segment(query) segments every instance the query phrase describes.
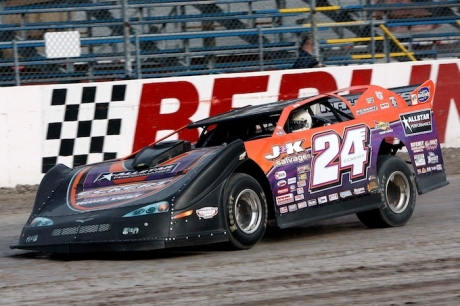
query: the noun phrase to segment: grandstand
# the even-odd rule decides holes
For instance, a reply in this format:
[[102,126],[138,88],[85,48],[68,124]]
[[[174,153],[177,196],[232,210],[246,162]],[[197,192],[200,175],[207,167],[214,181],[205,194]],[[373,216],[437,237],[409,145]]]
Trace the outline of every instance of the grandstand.
[[301,35],[306,32],[313,32],[317,55],[326,66],[398,61],[412,61],[460,56],[460,24],[458,10],[460,3],[456,0],[433,1],[415,0],[345,0],[341,1],[323,0],[312,1],[306,0],[137,0],[5,0],[0,2],[0,86],[9,86],[33,84],[145,78],[285,69],[289,69],[295,60]]

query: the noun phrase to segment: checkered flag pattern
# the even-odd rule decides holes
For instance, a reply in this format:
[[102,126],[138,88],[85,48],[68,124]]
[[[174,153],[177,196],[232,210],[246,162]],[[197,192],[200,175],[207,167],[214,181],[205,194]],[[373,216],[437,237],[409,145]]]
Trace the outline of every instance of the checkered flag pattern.
[[51,98],[50,115],[51,120],[47,125],[45,144],[45,154],[42,163],[42,174],[46,172],[58,163],[62,163],[70,167],[74,167],[110,159],[116,158],[116,148],[106,145],[111,141],[119,138],[122,122],[122,118],[111,118],[110,109],[116,107],[116,103],[125,100],[126,85],[110,85],[111,91],[99,86],[90,86],[78,88],[79,93],[67,88],[53,89]]

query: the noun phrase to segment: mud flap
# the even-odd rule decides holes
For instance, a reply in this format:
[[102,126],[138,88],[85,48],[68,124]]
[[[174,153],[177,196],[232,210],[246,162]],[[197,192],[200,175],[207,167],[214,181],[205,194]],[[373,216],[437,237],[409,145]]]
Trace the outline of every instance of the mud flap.
[[420,195],[431,191],[440,188],[449,184],[447,180],[446,175],[444,171],[440,172],[439,171],[429,176],[420,177],[416,178],[416,183],[419,196]]

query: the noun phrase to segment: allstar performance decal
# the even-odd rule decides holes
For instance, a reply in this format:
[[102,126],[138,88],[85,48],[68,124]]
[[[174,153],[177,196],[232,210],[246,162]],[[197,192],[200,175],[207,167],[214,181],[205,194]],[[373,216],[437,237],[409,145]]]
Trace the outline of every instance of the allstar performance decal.
[[430,108],[425,110],[419,111],[411,113],[401,114],[400,118],[404,129],[405,135],[415,135],[419,134],[428,133],[432,131],[432,117]]
[[115,181],[123,179],[129,179],[133,178],[146,176],[154,174],[162,174],[169,173],[175,170],[178,164],[176,163],[174,164],[165,165],[161,166],[158,166],[143,170],[139,171],[128,171],[112,172],[108,172],[102,173],[96,178],[95,183],[105,181]]

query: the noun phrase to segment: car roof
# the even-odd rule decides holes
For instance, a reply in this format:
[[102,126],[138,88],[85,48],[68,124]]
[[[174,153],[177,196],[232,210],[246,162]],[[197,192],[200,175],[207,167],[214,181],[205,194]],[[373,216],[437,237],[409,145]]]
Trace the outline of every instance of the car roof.
[[297,102],[307,99],[307,97],[303,97],[301,98],[293,99],[275,102],[259,105],[251,105],[236,109],[189,124],[187,127],[190,128],[202,127],[225,122],[245,119],[265,115],[280,114],[286,106],[290,105]]
[[[310,97],[304,97],[267,103],[268,104],[255,105],[251,105],[232,110],[227,112],[194,122],[187,125],[187,128],[194,128],[207,126],[226,122],[237,121],[264,115],[280,114],[286,106],[308,99],[324,97],[321,95]],[[392,88],[387,89],[390,90],[397,94],[400,94],[414,89],[418,86],[412,85]],[[364,93],[362,92],[358,93],[354,93],[341,96],[343,98],[349,101],[352,106],[354,105],[356,100]],[[332,104],[342,101],[339,98],[330,96],[325,99]],[[404,101],[408,102],[408,97],[403,97]],[[317,99],[313,99],[312,102],[316,100]]]

